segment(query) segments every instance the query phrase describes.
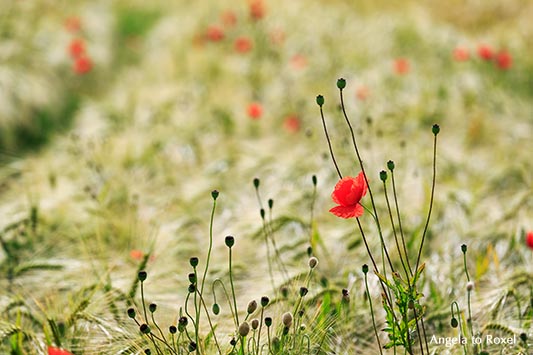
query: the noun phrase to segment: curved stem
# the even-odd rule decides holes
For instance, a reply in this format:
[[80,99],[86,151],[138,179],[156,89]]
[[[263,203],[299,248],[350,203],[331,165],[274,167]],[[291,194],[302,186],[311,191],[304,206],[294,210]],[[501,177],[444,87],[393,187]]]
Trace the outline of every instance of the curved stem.
[[327,129],[323,112],[322,106],[320,106],[320,113],[324,131],[328,145],[330,154],[331,157],[339,177],[339,179],[342,179],[342,175],[340,171],[333,152],[331,144],[331,141],[329,137]]

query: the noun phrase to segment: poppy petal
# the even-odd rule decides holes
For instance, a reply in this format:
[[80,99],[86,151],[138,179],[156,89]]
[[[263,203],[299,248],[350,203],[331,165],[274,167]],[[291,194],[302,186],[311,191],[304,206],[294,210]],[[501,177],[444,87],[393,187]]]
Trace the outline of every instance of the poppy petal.
[[342,218],[346,218],[344,219],[359,217],[363,214],[364,210],[362,206],[359,204],[351,206],[337,206],[330,209],[329,212],[330,212],[336,216]]
[[362,171],[361,171],[355,179],[356,180],[356,184],[361,191],[361,196],[359,199],[366,195],[367,190],[367,186],[365,178],[365,176]]

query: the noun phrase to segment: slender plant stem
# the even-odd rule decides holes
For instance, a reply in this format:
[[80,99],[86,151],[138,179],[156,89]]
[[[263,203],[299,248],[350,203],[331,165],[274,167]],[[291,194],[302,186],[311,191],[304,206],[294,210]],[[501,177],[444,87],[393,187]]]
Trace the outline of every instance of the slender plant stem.
[[391,177],[392,181],[393,193],[398,223],[400,234],[405,256],[406,256],[406,260],[410,273],[411,276],[413,276],[413,272],[412,268],[410,264],[409,258],[406,246],[404,234],[402,225],[400,212],[397,195],[396,188],[394,173],[394,170],[391,170]]
[[432,183],[430,199],[430,203],[427,217],[422,236],[422,238],[418,252],[417,260],[415,270],[413,271],[417,272],[420,262],[421,255],[427,232],[431,216],[434,198],[434,194],[436,181],[436,165],[437,143],[437,134],[434,135],[433,154],[433,166]]
[[232,295],[234,306],[236,323],[238,328],[240,323],[239,323],[237,306],[233,280],[232,265],[232,248],[229,248],[229,272],[230,282],[232,293]]
[[212,290],[213,294],[215,297],[215,304],[216,302],[215,290],[214,287],[216,282],[217,284],[217,282],[221,285],[230,309],[231,314],[232,312],[232,317],[235,323],[236,328],[239,326],[236,320],[235,315],[231,301],[231,300],[224,284],[220,279],[215,279],[213,282],[212,286]]
[[381,344],[377,331],[377,327],[376,325],[371,296],[369,290],[367,277],[367,273],[364,273],[365,285],[366,293],[369,301],[369,305],[375,336],[378,343],[379,350],[381,355],[383,355]]
[[342,175],[340,171],[333,152],[331,144],[331,140],[330,140],[326,125],[324,116],[322,106],[320,106],[320,113],[324,131],[328,145],[331,158],[336,169],[339,179],[342,179]]

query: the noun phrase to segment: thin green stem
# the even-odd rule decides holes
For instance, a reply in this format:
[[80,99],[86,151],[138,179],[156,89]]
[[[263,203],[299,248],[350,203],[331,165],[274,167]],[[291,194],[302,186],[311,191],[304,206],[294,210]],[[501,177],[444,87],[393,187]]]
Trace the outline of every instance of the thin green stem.
[[406,260],[410,273],[411,277],[413,274],[412,268],[410,264],[409,258],[406,246],[404,234],[402,225],[400,212],[397,195],[394,174],[394,170],[390,170],[391,172],[392,185],[393,189],[393,193],[395,205],[398,222],[399,229],[402,243],[405,256],[406,256]]
[[232,292],[232,296],[234,305],[235,314],[235,318],[237,326],[238,327],[240,323],[238,317],[238,312],[237,308],[235,292],[233,280],[232,265],[232,248],[229,248],[229,271],[230,283]]
[[367,297],[369,301],[369,305],[375,336],[377,341],[379,350],[381,355],[383,355],[381,343],[379,337],[377,330],[377,326],[375,320],[374,312],[371,297],[369,290],[367,277],[367,273],[364,273],[365,286]]
[[324,131],[328,145],[331,158],[338,174],[340,180],[341,178],[342,180],[342,175],[340,171],[333,152],[331,144],[331,140],[330,140],[326,125],[324,116],[322,106],[320,106],[320,113]]

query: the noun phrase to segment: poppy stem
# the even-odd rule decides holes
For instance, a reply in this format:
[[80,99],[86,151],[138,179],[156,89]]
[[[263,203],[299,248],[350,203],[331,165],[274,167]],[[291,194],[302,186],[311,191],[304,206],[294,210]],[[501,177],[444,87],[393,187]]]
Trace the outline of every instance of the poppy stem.
[[371,311],[371,315],[374,331],[375,336],[377,341],[379,350],[381,355],[383,355],[381,344],[377,330],[373,308],[371,296],[369,290],[367,277],[367,273],[365,272],[364,272],[364,280],[365,284],[366,294],[368,298],[370,311]]
[[323,112],[322,105],[320,105],[320,113],[324,131],[328,145],[330,154],[331,157],[339,177],[339,179],[342,179],[342,175],[340,171],[333,152],[330,138],[327,129]]
[[390,258],[388,251],[385,244],[377,211],[372,191],[370,186],[365,172],[364,165],[359,152],[355,137],[355,134],[352,126],[346,112],[343,96],[343,89],[339,88],[340,97],[341,105],[341,109],[346,122],[349,128],[352,140],[356,155],[368,189],[371,200],[371,202],[376,219],[376,223],[378,230],[378,235],[379,233],[381,243],[386,257],[392,272],[396,271],[395,270]]
[[403,229],[401,221],[400,211],[398,203],[396,188],[394,173],[394,169],[389,169],[391,173],[392,186],[395,205],[398,222],[399,229],[403,248],[408,268],[409,268],[410,276],[413,276],[413,272],[409,260]]

